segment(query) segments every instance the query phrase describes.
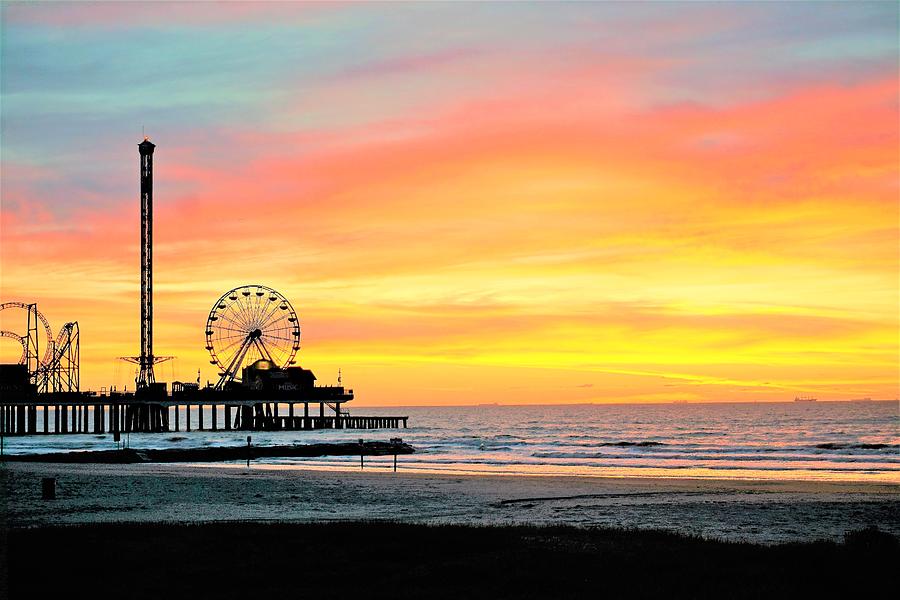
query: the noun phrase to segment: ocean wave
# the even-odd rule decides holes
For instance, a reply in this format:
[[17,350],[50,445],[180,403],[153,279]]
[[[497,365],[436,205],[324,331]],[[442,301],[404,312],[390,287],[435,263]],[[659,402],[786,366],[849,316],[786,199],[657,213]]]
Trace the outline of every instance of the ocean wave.
[[830,442],[815,445],[815,448],[832,450],[851,449],[865,449],[869,450],[892,449],[900,448],[900,444],[872,443],[861,443],[857,444],[839,443],[834,443]]
[[643,447],[660,446],[665,445],[661,442],[649,441],[632,442],[628,441],[621,441],[617,442],[608,442],[596,444],[599,446],[631,447]]
[[[807,455],[779,457],[736,454],[697,454],[659,453],[643,455],[572,452],[536,452],[531,454],[532,458],[547,459],[612,460],[630,460],[638,462],[671,461],[716,462],[723,462],[727,461],[757,463],[766,462],[786,464],[821,461],[821,457],[816,455]],[[827,462],[834,463],[872,463],[888,465],[900,465],[900,460],[891,457],[879,456],[862,456],[858,457],[839,455],[833,457],[829,457]]]
[[662,446],[667,445],[663,442],[651,441],[619,441],[617,442],[590,442],[586,443],[582,442],[564,442],[559,445],[564,445],[580,447],[649,447]]

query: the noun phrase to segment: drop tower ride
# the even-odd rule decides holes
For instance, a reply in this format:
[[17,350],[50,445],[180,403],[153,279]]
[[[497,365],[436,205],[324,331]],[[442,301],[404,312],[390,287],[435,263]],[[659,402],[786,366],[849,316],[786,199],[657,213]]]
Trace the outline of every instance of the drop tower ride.
[[[154,364],[174,358],[170,356],[158,357],[153,354],[153,314],[152,291],[152,242],[153,220],[153,156],[155,145],[146,137],[138,146],[140,157],[140,199],[141,221],[141,344],[139,356],[121,357],[121,359],[137,365],[138,371],[135,380],[137,392],[144,392],[151,388],[157,388],[154,373]],[[163,393],[165,384],[161,384]]]
[[141,346],[138,361],[139,371],[136,382],[138,390],[155,383],[153,345],[152,273],[153,173],[153,153],[156,146],[146,138],[138,145],[140,156],[141,241]]

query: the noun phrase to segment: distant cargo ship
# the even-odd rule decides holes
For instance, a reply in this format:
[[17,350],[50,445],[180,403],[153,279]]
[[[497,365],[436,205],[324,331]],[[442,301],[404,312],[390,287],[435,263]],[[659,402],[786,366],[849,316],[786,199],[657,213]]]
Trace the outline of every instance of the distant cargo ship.
[[794,402],[803,402],[801,403],[816,402],[817,400],[818,399],[812,397],[806,396],[797,396],[799,397],[795,397]]

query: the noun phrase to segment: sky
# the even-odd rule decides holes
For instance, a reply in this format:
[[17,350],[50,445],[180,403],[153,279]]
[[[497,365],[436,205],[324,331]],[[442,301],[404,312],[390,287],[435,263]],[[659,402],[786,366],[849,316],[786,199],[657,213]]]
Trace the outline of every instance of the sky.
[[[243,284],[267,284],[289,299],[300,318],[303,341],[296,361],[330,384],[340,368],[359,405],[716,401],[784,401],[805,394],[824,400],[897,397],[900,374],[898,3],[287,3],[35,3],[3,2],[0,56],[0,301],[36,302],[55,332],[68,320],[81,326],[81,388],[133,387],[134,367],[115,359],[139,352],[139,144],[145,132],[154,144],[154,349],[178,359],[157,366],[157,380],[217,380],[204,345],[206,316],[221,294]],[[25,333],[24,311],[0,310],[0,329]],[[16,361],[21,349],[14,340],[0,338],[0,359]]]

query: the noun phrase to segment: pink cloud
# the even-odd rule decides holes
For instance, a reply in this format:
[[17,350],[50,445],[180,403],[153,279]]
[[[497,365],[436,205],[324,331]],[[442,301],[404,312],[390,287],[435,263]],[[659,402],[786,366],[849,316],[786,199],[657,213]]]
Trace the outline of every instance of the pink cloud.
[[230,23],[245,23],[251,21],[264,21],[307,20],[320,14],[346,8],[323,2],[218,2],[197,1],[191,2],[23,2],[3,4],[4,20],[10,25],[27,25],[64,28],[79,27],[92,27],[110,29],[137,27],[159,27],[177,25],[181,26],[206,27]]

